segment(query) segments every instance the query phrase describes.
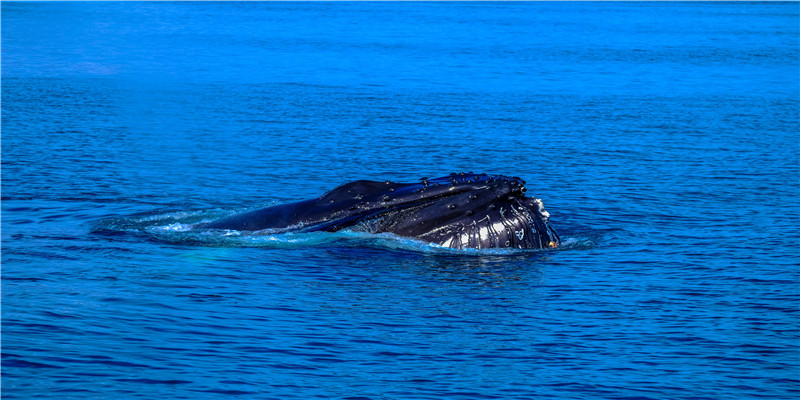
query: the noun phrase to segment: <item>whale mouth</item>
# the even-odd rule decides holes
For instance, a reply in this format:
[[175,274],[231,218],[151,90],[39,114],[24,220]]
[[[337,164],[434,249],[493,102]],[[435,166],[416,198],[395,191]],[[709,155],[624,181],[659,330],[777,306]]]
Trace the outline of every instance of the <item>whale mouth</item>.
[[545,209],[540,199],[525,196],[527,189],[522,178],[496,175],[461,173],[433,179],[423,178],[419,186],[407,185],[395,190],[397,197],[392,197],[381,207],[366,210],[354,219],[363,222],[356,225],[355,229],[374,233],[399,232],[403,235],[415,237],[450,248],[497,248],[548,249],[557,248],[560,242],[558,235],[549,223],[550,215]]

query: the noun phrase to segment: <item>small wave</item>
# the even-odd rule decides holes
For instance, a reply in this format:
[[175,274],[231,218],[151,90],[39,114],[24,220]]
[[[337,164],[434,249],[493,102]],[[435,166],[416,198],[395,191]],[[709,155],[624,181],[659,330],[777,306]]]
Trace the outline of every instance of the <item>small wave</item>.
[[589,237],[565,237],[567,238],[562,238],[562,242],[558,248],[559,251],[576,250],[586,250],[591,249],[597,247],[597,243]]

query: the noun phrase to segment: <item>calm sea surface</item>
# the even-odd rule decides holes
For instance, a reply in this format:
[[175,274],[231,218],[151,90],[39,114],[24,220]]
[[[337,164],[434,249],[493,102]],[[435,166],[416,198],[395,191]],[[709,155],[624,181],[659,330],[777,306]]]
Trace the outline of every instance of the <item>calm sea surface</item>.
[[[286,399],[793,399],[800,397],[800,236],[799,3],[2,3],[2,396],[8,399]],[[559,251],[446,252],[408,240],[359,234],[212,235],[191,231],[188,224],[250,208],[313,197],[354,179],[410,181],[461,171],[500,173],[526,178],[529,192],[543,199],[565,244]]]

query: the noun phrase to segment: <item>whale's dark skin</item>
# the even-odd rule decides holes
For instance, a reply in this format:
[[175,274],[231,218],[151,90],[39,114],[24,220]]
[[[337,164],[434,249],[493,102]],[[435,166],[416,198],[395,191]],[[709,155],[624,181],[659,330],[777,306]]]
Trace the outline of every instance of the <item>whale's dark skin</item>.
[[541,200],[525,196],[525,183],[521,178],[498,175],[460,173],[433,179],[423,178],[420,183],[402,183],[359,180],[339,186],[317,198],[245,212],[200,225],[200,228],[251,231],[285,228],[296,232],[353,230],[380,233],[388,232],[401,236],[414,238],[452,248],[515,248],[530,249],[553,248],[560,244],[560,238],[549,223],[549,214],[544,210]]

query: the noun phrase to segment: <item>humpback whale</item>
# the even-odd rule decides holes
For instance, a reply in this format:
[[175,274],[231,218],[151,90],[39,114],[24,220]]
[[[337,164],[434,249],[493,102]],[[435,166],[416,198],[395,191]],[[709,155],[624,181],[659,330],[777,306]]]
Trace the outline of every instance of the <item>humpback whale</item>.
[[508,248],[533,249],[556,248],[561,240],[549,221],[550,214],[544,209],[541,199],[526,196],[525,181],[515,176],[462,173],[431,179],[423,178],[417,183],[403,183],[360,180],[341,185],[316,198],[245,212],[202,224],[199,228],[247,231],[258,231],[266,229],[283,229],[296,232],[326,231],[333,232],[345,229],[375,233],[392,233],[400,236],[414,238],[449,248],[463,249]]

